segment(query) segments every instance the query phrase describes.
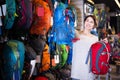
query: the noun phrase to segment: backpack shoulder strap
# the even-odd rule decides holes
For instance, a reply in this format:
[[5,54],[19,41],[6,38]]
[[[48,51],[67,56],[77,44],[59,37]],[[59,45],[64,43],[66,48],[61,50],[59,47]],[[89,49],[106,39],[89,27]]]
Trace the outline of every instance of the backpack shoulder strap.
[[102,52],[106,47],[105,43],[100,41],[98,42],[102,44],[102,47],[98,50],[96,58],[96,64],[95,62],[97,70],[100,72],[100,70],[98,66],[99,58],[99,57]]
[[99,42],[101,43],[105,46],[108,56],[108,58],[107,63],[109,60],[109,55],[110,57],[109,51],[106,44],[102,41]]

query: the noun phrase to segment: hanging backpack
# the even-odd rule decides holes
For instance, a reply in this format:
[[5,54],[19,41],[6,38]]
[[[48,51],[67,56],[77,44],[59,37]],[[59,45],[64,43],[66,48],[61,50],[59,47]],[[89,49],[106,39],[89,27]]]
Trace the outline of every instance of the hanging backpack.
[[15,17],[16,8],[16,4],[15,0],[6,0],[6,13],[4,21],[4,25],[5,29],[11,29],[13,26],[14,21]]
[[107,73],[110,67],[109,63],[110,53],[110,47],[109,43],[106,43],[102,41],[98,41],[100,42],[97,42],[93,44],[92,45],[90,48],[87,59],[86,58],[86,63],[88,63],[89,59],[90,56],[90,71],[95,74],[99,75],[103,75]]
[[59,69],[63,67],[65,67],[63,66],[67,63],[68,55],[68,46],[64,44],[58,45],[60,44],[55,44],[54,49],[52,50],[50,50],[51,64],[51,68],[55,69]]
[[48,4],[48,3],[43,0],[34,0],[33,4],[34,4],[33,8],[34,6],[33,11],[34,9],[33,18],[33,22],[31,26],[30,33],[31,34],[42,35],[46,35],[48,31],[51,26],[51,13],[50,8]]
[[21,41],[15,40],[11,40],[9,41],[4,45],[2,57],[3,60],[2,65],[3,63],[2,68],[3,72],[4,76],[3,75],[3,80],[21,80],[22,77],[21,77],[24,64],[24,56],[25,50],[24,45]]
[[49,46],[46,44],[42,53],[41,57],[42,59],[41,58],[41,63],[40,72],[46,71],[49,70],[50,66],[50,59]]
[[16,0],[16,15],[17,15],[15,19],[14,26],[14,28],[19,29],[17,30],[21,29],[26,30],[24,29],[29,29],[31,25],[32,21],[32,2],[29,0]]
[[56,52],[55,57],[56,55],[55,59],[56,57],[58,61],[57,60],[58,64],[57,63],[56,68],[61,68],[67,63],[68,55],[68,46],[63,44],[59,45],[57,45],[56,48]]
[[71,45],[72,43],[72,39],[74,38],[75,34],[74,29],[75,31],[75,24],[74,26],[75,20],[75,15],[73,11],[71,10],[73,10],[72,7],[68,6],[67,4],[63,4],[61,1],[60,3],[58,3],[54,11],[53,21],[53,25],[51,31],[50,30],[50,35],[48,39],[48,42],[52,42],[52,41],[58,44],[64,44]]
[[16,39],[16,38],[20,38],[22,35],[22,37],[29,33],[29,31],[32,21],[32,2],[29,0],[16,0],[16,14],[13,26],[9,33],[10,36],[9,37]]
[[37,55],[41,55],[44,49],[44,47],[46,43],[46,41],[43,36],[32,36],[32,38],[31,36],[29,40],[30,44],[29,42],[30,45],[35,51]]
[[36,58],[36,53],[32,47],[28,44],[26,44],[25,47],[25,54],[24,65],[23,69],[22,80],[26,80],[30,79],[32,75],[35,68],[35,66],[36,62],[35,64],[31,64],[31,63],[33,59],[35,62]]
[[67,54],[68,57],[66,57],[67,59],[67,63],[70,64],[71,64],[72,58],[72,40],[75,36],[75,22],[77,18],[76,17],[76,11],[74,7],[69,5],[68,7],[68,5],[61,2],[59,2],[56,7],[54,11],[53,21],[53,25],[48,37],[48,41],[50,48],[50,53],[52,53],[56,52],[57,47],[56,49],[55,47],[57,46],[53,44],[62,45],[69,46],[70,49]]

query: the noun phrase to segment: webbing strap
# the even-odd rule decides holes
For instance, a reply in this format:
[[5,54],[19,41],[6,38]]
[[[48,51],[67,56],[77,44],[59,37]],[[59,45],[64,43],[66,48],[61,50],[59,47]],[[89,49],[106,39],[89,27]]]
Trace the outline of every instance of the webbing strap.
[[0,8],[1,8],[2,17],[4,14],[3,13],[3,9],[1,4]]
[[108,57],[107,63],[109,60],[109,55],[110,57],[109,51],[105,43],[103,42],[101,42],[105,47],[107,51]]
[[[85,63],[86,64],[88,64],[89,59],[90,59],[90,68],[89,72],[91,72],[92,66],[92,55],[91,57],[92,53],[92,49],[90,49],[87,56]],[[89,58],[89,57],[90,57],[90,58]]]
[[92,55],[92,50],[90,49],[87,56],[85,63],[86,64],[88,64],[89,58],[90,56],[90,68],[89,72],[91,72],[92,64],[92,56],[89,55]]
[[85,63],[86,65],[88,63],[89,57],[91,54],[91,49],[90,49],[87,56]]

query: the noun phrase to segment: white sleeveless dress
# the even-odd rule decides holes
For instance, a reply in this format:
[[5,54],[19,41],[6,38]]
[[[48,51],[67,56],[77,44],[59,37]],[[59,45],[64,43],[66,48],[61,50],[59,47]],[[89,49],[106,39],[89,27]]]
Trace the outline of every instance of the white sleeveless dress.
[[80,40],[79,40],[73,44],[73,56],[72,60],[71,73],[71,78],[73,78],[81,80],[93,80],[94,79],[94,75],[93,74],[89,72],[89,64],[85,64],[86,59],[88,54],[89,49],[91,45],[92,44],[98,41],[98,37],[97,36],[89,37],[85,35],[80,34],[82,35],[80,35]]

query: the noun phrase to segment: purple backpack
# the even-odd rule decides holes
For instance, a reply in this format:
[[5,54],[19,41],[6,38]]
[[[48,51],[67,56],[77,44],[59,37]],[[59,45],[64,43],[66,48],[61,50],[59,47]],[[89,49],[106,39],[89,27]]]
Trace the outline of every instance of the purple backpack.
[[13,30],[16,31],[20,31],[21,29],[21,31],[29,29],[31,25],[32,21],[32,2],[29,0],[16,0],[16,17],[14,23]]

